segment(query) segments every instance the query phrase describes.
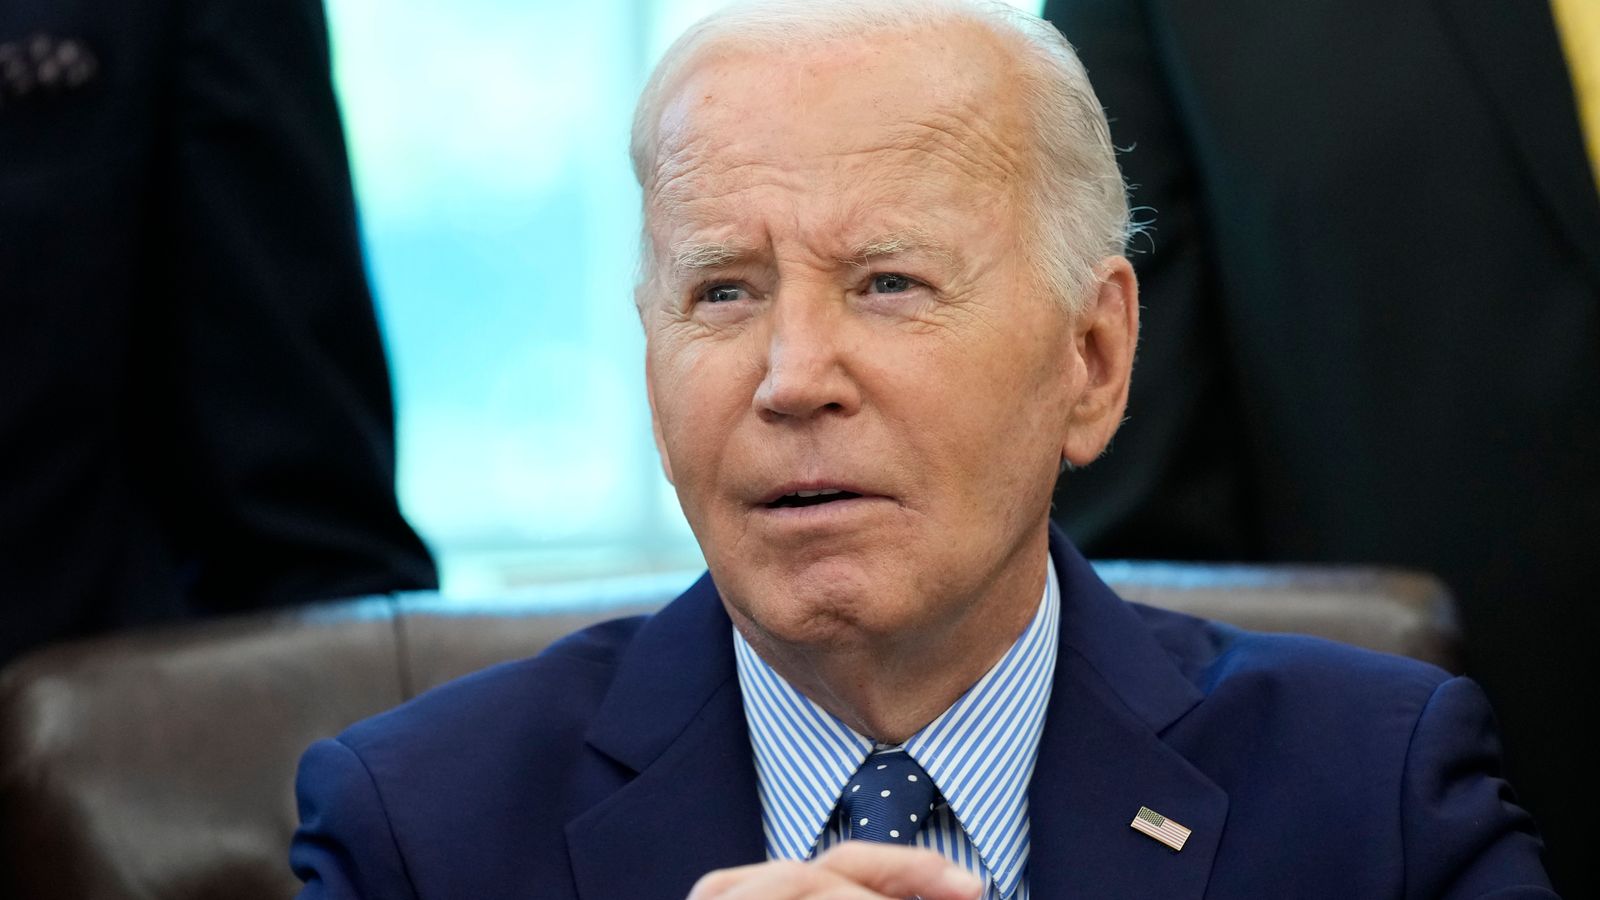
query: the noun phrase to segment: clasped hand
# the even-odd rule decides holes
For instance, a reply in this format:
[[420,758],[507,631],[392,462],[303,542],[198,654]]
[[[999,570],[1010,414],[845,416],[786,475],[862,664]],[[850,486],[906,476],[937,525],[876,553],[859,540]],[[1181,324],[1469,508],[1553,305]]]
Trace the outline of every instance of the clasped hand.
[[892,900],[896,898],[919,897],[923,900],[978,900],[984,888],[982,880],[931,850],[850,840],[807,862],[779,860],[711,872],[698,880],[687,900],[821,900]]

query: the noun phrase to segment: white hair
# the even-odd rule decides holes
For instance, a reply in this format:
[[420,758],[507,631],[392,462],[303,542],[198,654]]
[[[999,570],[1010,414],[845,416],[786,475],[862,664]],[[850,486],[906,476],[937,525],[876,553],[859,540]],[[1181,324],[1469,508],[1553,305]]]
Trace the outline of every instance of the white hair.
[[[1023,190],[1029,223],[1028,247],[1044,287],[1066,308],[1075,312],[1085,307],[1100,283],[1099,261],[1124,252],[1131,226],[1126,190],[1118,168],[1107,121],[1076,52],[1053,25],[996,0],[744,0],[700,20],[674,42],[655,69],[636,106],[630,150],[635,177],[647,194],[657,158],[659,124],[664,107],[700,52],[717,45],[736,44],[743,50],[791,50],[798,46],[862,39],[872,33],[964,23],[976,24],[1019,46],[1016,87],[1032,130],[1030,146],[1035,173]],[[652,281],[654,264],[647,224],[641,256],[643,283]]]

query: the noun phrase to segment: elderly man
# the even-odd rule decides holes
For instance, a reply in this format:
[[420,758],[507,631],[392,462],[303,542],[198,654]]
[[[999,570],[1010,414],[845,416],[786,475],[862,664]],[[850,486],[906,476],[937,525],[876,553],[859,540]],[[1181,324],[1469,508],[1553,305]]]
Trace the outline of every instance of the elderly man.
[[301,767],[302,826],[292,857],[310,898],[562,897],[986,897],[1549,896],[1530,822],[1506,797],[1485,702],[1472,684],[1421,665],[1306,639],[1263,636],[1123,603],[1048,523],[1051,489],[1062,464],[1087,465],[1104,449],[1123,414],[1139,317],[1135,281],[1121,251],[1129,217],[1104,118],[1073,52],[1050,27],[1001,7],[926,0],[745,5],[703,21],[668,52],[639,105],[632,150],[645,201],[648,263],[637,301],[648,339],[648,386],[662,462],[707,558],[709,574],[655,617],[610,623],[573,636],[540,657],[474,675],[312,748]]

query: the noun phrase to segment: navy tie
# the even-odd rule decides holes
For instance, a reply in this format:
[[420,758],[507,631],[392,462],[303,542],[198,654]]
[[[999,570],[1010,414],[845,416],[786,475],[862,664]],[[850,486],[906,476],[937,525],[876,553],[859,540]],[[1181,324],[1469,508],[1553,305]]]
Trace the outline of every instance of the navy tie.
[[889,843],[910,844],[935,805],[936,790],[927,774],[907,753],[899,749],[872,753],[846,786],[839,806],[850,822],[846,834],[853,839]]

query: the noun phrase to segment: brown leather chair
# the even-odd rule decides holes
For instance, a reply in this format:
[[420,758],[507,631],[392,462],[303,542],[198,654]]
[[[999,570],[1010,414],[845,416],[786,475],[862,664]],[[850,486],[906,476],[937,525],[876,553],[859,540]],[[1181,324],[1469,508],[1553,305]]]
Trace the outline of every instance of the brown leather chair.
[[[296,817],[291,786],[298,756],[309,743],[449,679],[499,661],[534,654],[556,638],[595,620],[654,609],[682,582],[643,580],[583,586],[465,605],[426,595],[374,597],[283,612],[131,633],[45,649],[12,664],[0,677],[0,898],[107,900],[249,900],[292,897],[298,886],[285,860]],[[1450,599],[1440,582],[1423,574],[1392,570],[1109,562],[1098,565],[1103,576],[1127,598],[1262,630],[1309,633],[1427,660],[1455,670],[1458,641]]]

